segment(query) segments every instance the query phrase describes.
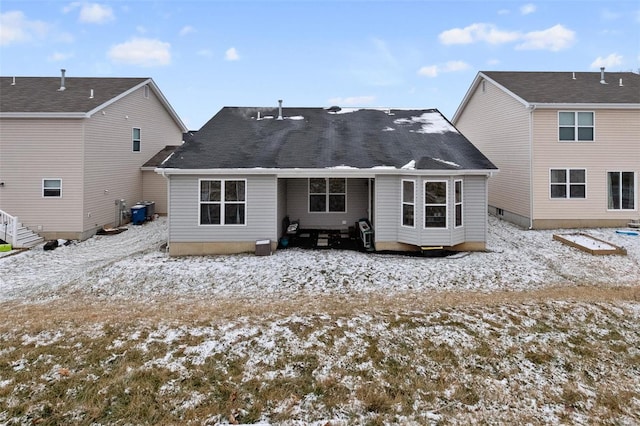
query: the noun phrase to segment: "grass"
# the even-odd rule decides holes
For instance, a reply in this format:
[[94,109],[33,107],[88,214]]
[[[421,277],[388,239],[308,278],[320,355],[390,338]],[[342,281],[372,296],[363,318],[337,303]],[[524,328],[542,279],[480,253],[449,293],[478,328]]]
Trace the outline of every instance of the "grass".
[[482,423],[593,423],[628,424],[640,422],[640,353],[639,289],[576,288],[524,293],[407,295],[391,299],[385,296],[306,298],[287,301],[231,301],[163,300],[148,304],[130,302],[98,304],[93,301],[68,299],[36,305],[0,304],[0,424],[197,424],[269,422],[279,424],[319,422],[323,424]]

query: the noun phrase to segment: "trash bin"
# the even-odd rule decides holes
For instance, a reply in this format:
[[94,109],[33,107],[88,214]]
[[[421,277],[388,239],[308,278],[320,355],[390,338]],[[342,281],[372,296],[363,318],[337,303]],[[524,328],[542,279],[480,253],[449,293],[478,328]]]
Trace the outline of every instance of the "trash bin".
[[271,241],[269,240],[258,240],[260,241],[256,241],[256,245],[255,254],[257,256],[266,256],[271,255]]
[[154,219],[155,211],[155,202],[153,201],[145,201],[144,204],[146,208],[146,216],[147,220],[151,220],[150,221]]
[[131,213],[132,223],[135,225],[139,225],[143,223],[146,219],[146,206],[142,204],[137,204],[131,207]]

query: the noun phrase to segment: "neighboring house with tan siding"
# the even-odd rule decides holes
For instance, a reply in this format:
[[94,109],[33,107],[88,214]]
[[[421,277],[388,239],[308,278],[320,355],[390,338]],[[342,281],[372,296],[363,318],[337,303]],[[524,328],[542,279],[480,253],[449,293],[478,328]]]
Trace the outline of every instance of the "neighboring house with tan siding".
[[[268,241],[275,250],[280,238],[288,235],[288,221],[298,222],[300,228],[335,232],[340,236],[351,227],[359,234],[366,249],[414,251],[445,247],[455,250],[483,250],[487,239],[487,181],[497,168],[436,110],[308,108],[245,108],[225,107],[197,132],[187,139],[156,172],[169,178],[169,254],[180,255],[250,252],[255,249],[257,241]],[[319,235],[317,247],[326,246]]]
[[154,81],[149,78],[99,78],[65,77],[64,70],[61,77],[0,77],[0,214],[2,218],[1,239],[15,216],[25,226],[45,238],[86,239],[105,225],[113,225],[119,218],[116,209],[116,200],[125,200],[127,208],[151,195],[165,199],[150,200],[166,206],[166,182],[164,192],[155,189],[150,193],[144,193],[143,173],[142,166],[168,145],[179,145],[186,128]]
[[599,72],[479,72],[471,85],[453,118],[452,123],[500,168],[500,173],[489,182],[489,212],[527,228],[543,229],[606,226],[622,226],[639,218],[640,132],[640,75],[630,72],[605,72],[604,68]]

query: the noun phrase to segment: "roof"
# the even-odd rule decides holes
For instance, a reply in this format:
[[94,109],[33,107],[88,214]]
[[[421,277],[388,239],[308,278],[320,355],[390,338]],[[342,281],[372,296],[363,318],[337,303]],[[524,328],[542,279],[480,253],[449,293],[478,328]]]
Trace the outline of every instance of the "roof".
[[437,109],[409,110],[395,109],[283,108],[283,119],[278,119],[278,108],[224,107],[207,123],[187,140],[164,165],[164,169],[253,169],[257,168],[282,169],[370,169],[375,168],[437,170],[496,170],[495,166],[453,126]]
[[62,83],[61,77],[8,77],[2,76],[0,80],[0,117],[35,117],[60,117],[83,118],[88,117],[135,90],[145,85],[150,87],[176,122],[180,128],[186,131],[186,127],[151,78],[64,77],[64,90],[60,90]]
[[162,164],[179,146],[168,145],[166,146],[145,163],[142,166],[142,168],[156,168],[162,165]]
[[[528,103],[593,104],[640,104],[640,75],[630,72],[605,72],[604,77],[607,84],[601,84],[601,72],[514,72],[484,71],[480,73],[502,86]],[[622,86],[619,85],[622,79]]]

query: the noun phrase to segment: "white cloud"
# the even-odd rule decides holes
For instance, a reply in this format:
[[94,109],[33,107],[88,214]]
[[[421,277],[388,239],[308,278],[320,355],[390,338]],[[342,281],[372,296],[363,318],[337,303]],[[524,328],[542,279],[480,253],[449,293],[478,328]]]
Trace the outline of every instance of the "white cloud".
[[522,38],[524,42],[516,46],[516,49],[523,50],[544,50],[559,51],[569,47],[575,42],[575,32],[566,28],[559,24],[545,30],[526,33]]
[[423,76],[432,78],[437,76],[441,73],[453,72],[465,70],[469,68],[469,64],[468,64],[463,61],[449,61],[444,64],[440,65],[431,65],[422,67],[418,70],[418,74]]
[[240,59],[240,57],[235,47],[230,47],[225,53],[225,60],[230,61],[236,61]]
[[55,52],[47,58],[49,59],[49,60],[54,62],[58,62],[66,60],[71,58],[75,55],[72,53],[67,53]]
[[332,105],[359,106],[370,105],[376,100],[376,96],[356,96],[354,97],[336,97],[328,99],[328,103]]
[[115,18],[113,11],[109,6],[97,3],[79,2],[73,2],[63,8],[64,13],[68,13],[78,8],[80,9],[78,21],[83,23],[102,24],[114,20]]
[[605,67],[609,68],[616,67],[622,65],[623,61],[623,56],[616,53],[613,53],[605,58],[601,57],[596,58],[590,66],[591,68],[595,68],[599,69],[601,67]]
[[34,39],[40,39],[45,37],[49,30],[49,25],[41,21],[31,21],[27,19],[23,12],[19,11],[11,11],[4,13],[0,13],[0,45],[7,45],[15,43],[21,43],[30,41]]
[[179,33],[180,36],[184,36],[195,32],[195,28],[191,26],[187,25],[182,28]]
[[446,45],[455,44],[469,44],[482,41],[491,44],[500,44],[514,41],[521,37],[521,34],[517,32],[499,30],[494,24],[479,23],[475,23],[463,28],[456,28],[444,31],[438,36],[441,43]]
[[520,7],[520,11],[522,15],[527,15],[535,12],[537,8],[534,4],[530,3],[528,4],[526,4]]
[[112,46],[108,53],[108,57],[114,62],[147,67],[168,65],[171,61],[170,44],[159,40],[134,37],[129,41],[116,45]]

